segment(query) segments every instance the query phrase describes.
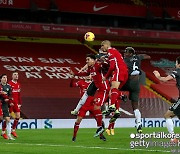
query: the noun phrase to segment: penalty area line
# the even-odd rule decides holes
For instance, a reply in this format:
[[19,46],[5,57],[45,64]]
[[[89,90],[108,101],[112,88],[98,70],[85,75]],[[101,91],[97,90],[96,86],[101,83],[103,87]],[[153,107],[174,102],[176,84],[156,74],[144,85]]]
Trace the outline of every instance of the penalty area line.
[[1,144],[15,145],[19,145],[34,146],[39,146],[54,147],[63,147],[74,148],[78,148],[91,149],[95,149],[110,150],[114,150],[129,151],[137,151],[152,152],[160,152],[165,153],[169,153],[172,151],[163,150],[159,150],[143,149],[131,149],[111,147],[106,147],[92,146],[93,147],[89,146],[77,146],[73,145],[75,146],[70,145],[54,144],[39,144],[23,143],[0,143]]

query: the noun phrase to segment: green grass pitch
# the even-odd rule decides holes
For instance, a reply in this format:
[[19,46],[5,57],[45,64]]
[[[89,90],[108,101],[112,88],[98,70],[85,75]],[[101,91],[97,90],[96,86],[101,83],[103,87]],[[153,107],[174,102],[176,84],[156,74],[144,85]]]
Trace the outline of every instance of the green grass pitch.
[[[7,140],[0,138],[0,153],[3,154],[121,154],[138,153],[136,154],[157,153],[180,153],[180,145],[173,146],[169,147],[165,147],[159,146],[151,147],[145,148],[147,147],[139,146],[134,148],[130,148],[130,142],[139,139],[131,139],[130,136],[131,133],[136,133],[136,128],[115,128],[115,136],[108,136],[104,133],[108,141],[103,141],[98,138],[94,138],[93,136],[96,130],[95,128],[90,129],[80,128],[78,132],[76,142],[72,142],[73,129],[37,129],[21,130],[17,130],[18,137],[15,141]],[[167,132],[166,128],[143,128],[143,133],[162,132],[168,133]],[[158,141],[169,142],[169,139],[155,139]],[[180,133],[180,128],[175,128],[176,133]],[[148,140],[153,140],[151,139],[145,139]]]

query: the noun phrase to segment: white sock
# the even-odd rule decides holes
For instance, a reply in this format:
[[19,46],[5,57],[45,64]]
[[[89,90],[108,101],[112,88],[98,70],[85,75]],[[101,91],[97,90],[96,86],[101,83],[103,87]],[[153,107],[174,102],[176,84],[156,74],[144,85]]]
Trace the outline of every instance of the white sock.
[[85,92],[79,101],[75,109],[77,112],[79,111],[82,106],[82,104],[83,106],[86,101],[88,97],[88,94]]
[[8,135],[12,134],[11,133],[11,123],[6,121],[7,134]]
[[134,112],[137,124],[136,125],[137,129],[140,124],[141,126],[141,114],[139,110],[140,109],[135,109]]
[[168,130],[169,133],[174,133],[174,125],[172,119],[173,118],[167,118],[166,121],[166,126]]

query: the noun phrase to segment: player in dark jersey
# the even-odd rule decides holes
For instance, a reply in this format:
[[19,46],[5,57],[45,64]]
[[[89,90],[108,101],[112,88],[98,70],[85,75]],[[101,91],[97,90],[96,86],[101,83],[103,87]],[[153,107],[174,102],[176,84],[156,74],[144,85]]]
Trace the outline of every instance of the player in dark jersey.
[[[2,135],[4,139],[14,140],[14,138],[12,138],[11,133],[11,128],[10,117],[8,105],[9,106],[13,105],[10,100],[11,100],[11,96],[12,90],[10,85],[8,84],[7,83],[7,76],[6,74],[2,74],[0,78],[1,80],[0,87],[0,91],[7,95],[7,97],[5,97],[1,95],[0,98],[0,99],[2,103],[2,108],[4,120],[6,121],[6,128],[5,127],[3,131],[2,129]],[[6,133],[6,129],[7,127],[7,136]]]
[[[136,120],[136,124],[137,132],[140,133],[142,132],[141,119],[141,113],[139,110],[139,105],[138,100],[139,102],[140,84],[139,77],[141,74],[141,61],[145,59],[149,59],[152,58],[148,55],[144,54],[135,54],[135,52],[134,48],[130,47],[127,47],[125,50],[124,56],[124,60],[128,68],[128,79],[126,83],[121,89],[122,90],[129,91],[129,98],[131,101],[132,106]],[[114,116],[110,119],[110,124],[114,122],[117,118],[118,117]],[[110,130],[106,130],[107,134]]]
[[[178,100],[174,103],[172,105],[167,111],[164,116],[166,120],[166,125],[169,133],[174,134],[174,128],[172,118],[176,116],[180,119],[180,56],[176,58],[176,67],[175,71],[171,72],[173,73],[165,77],[161,77],[161,76],[159,72],[155,70],[154,72],[153,70],[154,75],[161,81],[165,82],[173,79],[176,79],[177,87],[179,91],[179,93]],[[178,139],[174,138],[170,140],[173,142],[177,142],[177,140]]]
[[[0,103],[0,125],[3,120],[3,116],[2,105],[1,100]],[[1,92],[0,94],[1,96]]]

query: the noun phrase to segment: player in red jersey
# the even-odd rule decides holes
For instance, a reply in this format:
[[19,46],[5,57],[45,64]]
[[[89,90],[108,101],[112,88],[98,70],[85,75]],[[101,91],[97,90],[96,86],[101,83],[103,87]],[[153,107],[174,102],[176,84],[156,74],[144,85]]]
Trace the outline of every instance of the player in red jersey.
[[[76,141],[77,131],[78,133],[79,127],[79,126],[82,120],[85,116],[87,111],[89,111],[93,116],[94,114],[94,102],[93,104],[94,97],[90,96],[89,95],[86,101],[81,107],[77,113],[78,114],[77,117],[76,121],[74,125],[73,137],[72,140],[73,142]],[[91,77],[87,76],[85,80],[81,80],[75,81],[77,80],[72,79],[70,83],[70,87],[79,87],[80,91],[80,92],[81,98],[85,92],[86,92],[88,87],[91,84],[92,80],[91,82]],[[100,136],[100,138],[101,140],[106,141],[106,139],[103,135],[102,133]]]
[[103,78],[101,62],[100,64],[96,59],[95,55],[91,54],[90,54],[86,56],[86,62],[88,66],[88,68],[87,72],[81,73],[75,73],[77,74],[72,73],[73,75],[82,76],[86,76],[91,75],[91,76],[96,87],[98,88],[95,99],[94,100],[94,115],[97,121],[98,127],[99,127],[96,132],[95,137],[99,136],[104,130],[103,126],[102,125],[102,118],[101,107],[106,100],[108,96],[109,88],[108,81],[103,81],[102,78]]
[[87,88],[92,81],[91,81],[90,77],[88,77],[84,80],[85,79],[80,80],[76,80],[72,79],[71,78],[70,87],[79,87],[80,91],[80,96],[82,97],[84,93],[87,89]]
[[16,128],[18,124],[19,118],[20,120],[20,110],[22,103],[20,92],[21,90],[21,86],[19,82],[18,83],[19,76],[18,72],[13,72],[12,75],[12,79],[10,82],[9,80],[9,84],[12,88],[12,93],[13,103],[14,105],[9,107],[9,109],[10,115],[13,111],[15,114],[15,118],[13,123],[12,128],[11,134],[15,137],[18,137],[16,132],[15,131]]
[[76,81],[73,79],[71,79],[70,86],[71,87],[79,87],[80,89],[80,94],[81,98],[78,103],[76,107],[72,112],[71,110],[71,114],[76,116],[78,113],[80,109],[84,104],[86,101],[88,97],[87,93],[87,89],[92,82],[91,77],[89,76],[84,80],[80,80]]
[[119,116],[119,107],[120,107],[118,99],[122,94],[119,90],[126,82],[128,78],[128,69],[126,64],[123,59],[122,55],[120,53],[117,49],[111,47],[111,42],[107,40],[106,40],[101,43],[101,49],[100,49],[103,53],[108,54],[108,58],[110,66],[108,70],[108,71],[103,79],[104,81],[110,77],[111,77],[111,84],[110,99],[110,103],[109,110],[111,111],[115,111],[115,115]]

